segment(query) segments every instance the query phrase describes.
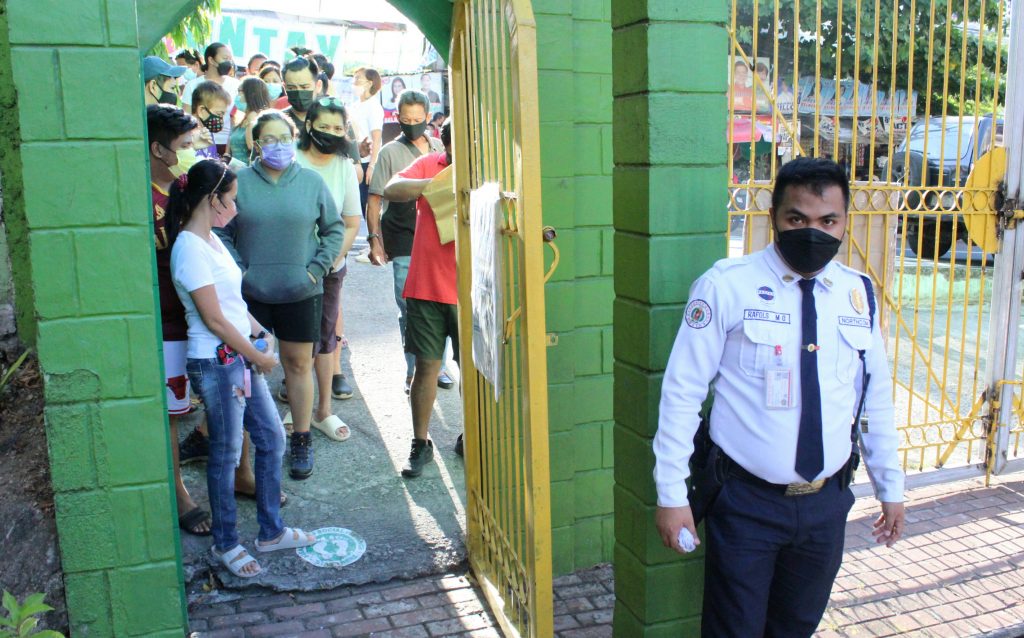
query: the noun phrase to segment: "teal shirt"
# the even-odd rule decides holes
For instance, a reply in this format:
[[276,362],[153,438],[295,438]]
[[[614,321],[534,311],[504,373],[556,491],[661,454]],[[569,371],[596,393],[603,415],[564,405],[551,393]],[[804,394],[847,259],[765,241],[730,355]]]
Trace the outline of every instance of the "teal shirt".
[[320,175],[293,162],[276,182],[272,181],[259,160],[238,172],[237,216],[226,226],[216,231],[243,271],[242,290],[245,297],[264,303],[289,303],[307,299],[323,292],[322,282],[340,252],[344,234],[344,226],[332,196]]
[[247,165],[250,165],[250,149],[247,147],[245,137],[246,127],[236,127],[231,132],[229,136],[229,144],[232,157],[237,160]]

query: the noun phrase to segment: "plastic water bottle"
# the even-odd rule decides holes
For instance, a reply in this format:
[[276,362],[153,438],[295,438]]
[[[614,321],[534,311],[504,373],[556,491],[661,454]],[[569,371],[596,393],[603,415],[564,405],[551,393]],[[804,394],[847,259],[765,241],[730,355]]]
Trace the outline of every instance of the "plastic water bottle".
[[254,340],[253,344],[256,349],[261,352],[266,352],[268,348],[268,342],[262,338]]
[[677,539],[679,544],[685,552],[689,553],[695,550],[696,548],[695,540],[689,530],[685,527],[681,528]]

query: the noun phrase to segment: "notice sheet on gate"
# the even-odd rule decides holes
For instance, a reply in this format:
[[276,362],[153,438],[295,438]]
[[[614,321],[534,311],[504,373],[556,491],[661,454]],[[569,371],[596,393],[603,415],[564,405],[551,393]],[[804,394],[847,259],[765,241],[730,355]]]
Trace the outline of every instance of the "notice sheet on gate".
[[500,395],[502,383],[501,372],[504,324],[501,259],[501,231],[503,220],[499,187],[497,183],[487,183],[470,192],[470,232],[472,255],[471,293],[472,313],[472,354],[475,367],[494,387],[496,402]]

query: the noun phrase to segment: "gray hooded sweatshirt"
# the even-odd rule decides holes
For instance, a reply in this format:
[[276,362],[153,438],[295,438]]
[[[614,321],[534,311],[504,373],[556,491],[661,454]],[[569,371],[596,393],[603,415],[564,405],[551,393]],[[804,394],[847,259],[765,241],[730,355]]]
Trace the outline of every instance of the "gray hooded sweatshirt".
[[224,229],[217,229],[218,234],[243,271],[242,290],[244,297],[263,303],[289,303],[303,300],[323,293],[323,277],[328,273],[341,248],[344,232],[344,226],[327,186],[319,174],[293,162],[274,183],[260,161],[238,171],[237,215]]

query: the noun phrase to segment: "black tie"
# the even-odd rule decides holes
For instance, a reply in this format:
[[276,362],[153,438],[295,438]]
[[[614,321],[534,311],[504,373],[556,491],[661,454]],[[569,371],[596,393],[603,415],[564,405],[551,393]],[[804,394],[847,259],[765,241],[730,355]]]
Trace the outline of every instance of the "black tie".
[[822,432],[821,403],[817,358],[817,318],[813,291],[815,283],[815,279],[802,279],[798,282],[802,292],[802,347],[800,353],[801,407],[795,469],[798,474],[809,482],[815,479],[823,468],[824,458]]

